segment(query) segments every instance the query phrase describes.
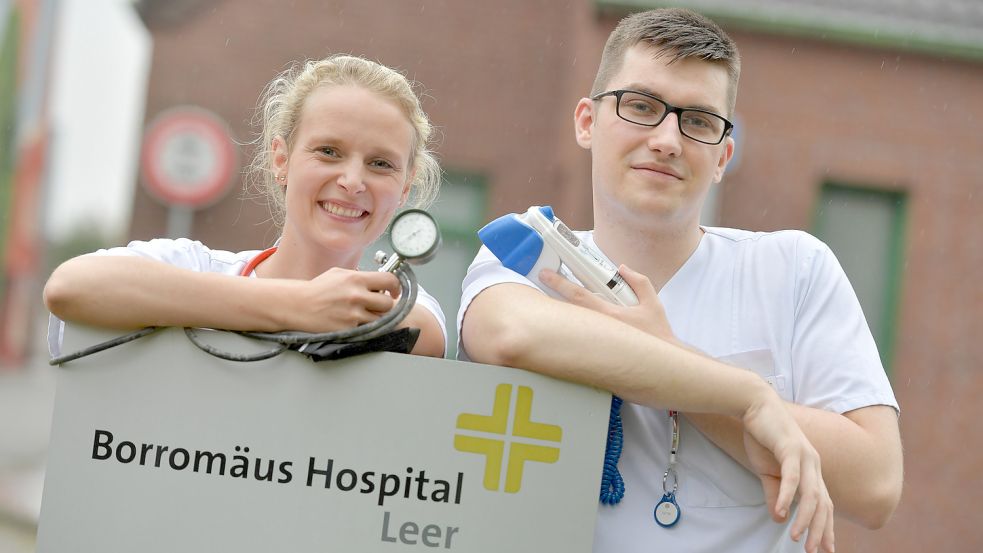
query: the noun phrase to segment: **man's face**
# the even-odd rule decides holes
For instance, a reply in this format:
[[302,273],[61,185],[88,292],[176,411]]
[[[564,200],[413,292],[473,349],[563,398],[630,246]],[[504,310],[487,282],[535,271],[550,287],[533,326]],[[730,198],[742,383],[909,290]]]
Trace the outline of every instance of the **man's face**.
[[[696,226],[700,211],[710,185],[720,181],[725,167],[733,153],[733,141],[729,136],[717,145],[703,144],[680,134],[677,114],[671,113],[656,127],[641,126],[619,118],[616,113],[617,97],[608,96],[598,100],[582,99],[576,108],[575,117],[578,144],[592,152],[595,222],[601,224],[623,221],[638,226]],[[725,67],[696,59],[683,59],[667,65],[667,57],[655,58],[655,50],[639,44],[627,51],[621,68],[608,83],[606,90],[626,89],[649,93],[677,107],[702,109],[726,116],[728,77]]]

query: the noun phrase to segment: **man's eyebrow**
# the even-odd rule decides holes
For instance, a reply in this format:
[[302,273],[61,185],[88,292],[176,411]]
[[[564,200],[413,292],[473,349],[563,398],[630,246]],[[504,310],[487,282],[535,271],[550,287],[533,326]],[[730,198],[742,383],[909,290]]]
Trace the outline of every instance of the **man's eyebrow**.
[[[643,92],[664,100],[664,96],[660,94],[656,91],[644,85],[637,83],[632,83],[627,85],[622,89],[626,90],[630,90],[639,92]],[[701,104],[693,104],[695,105],[677,106],[686,109],[692,109],[705,111],[716,114],[722,113],[722,111],[713,106]]]

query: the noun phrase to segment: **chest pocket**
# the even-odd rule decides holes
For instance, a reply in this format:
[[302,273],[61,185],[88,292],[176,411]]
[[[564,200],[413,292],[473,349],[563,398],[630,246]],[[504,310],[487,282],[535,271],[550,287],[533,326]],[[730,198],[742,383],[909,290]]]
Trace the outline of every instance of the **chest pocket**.
[[[682,415],[679,460],[680,489],[677,499],[681,506],[714,508],[764,505],[764,496],[759,479],[714,444],[694,427]],[[771,350],[762,349],[737,353],[718,358],[721,362],[753,371],[769,383],[782,398],[791,401],[791,383],[789,378],[776,369]]]
[[792,382],[781,370],[777,369],[773,354],[769,349],[758,349],[732,354],[717,358],[720,362],[753,371],[763,379],[786,401],[793,401],[792,390]]

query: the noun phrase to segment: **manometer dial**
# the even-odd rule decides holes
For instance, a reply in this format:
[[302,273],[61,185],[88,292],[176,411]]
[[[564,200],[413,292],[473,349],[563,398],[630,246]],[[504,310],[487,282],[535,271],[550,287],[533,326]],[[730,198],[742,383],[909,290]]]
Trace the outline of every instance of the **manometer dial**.
[[435,220],[425,211],[417,209],[411,209],[402,212],[395,217],[390,228],[390,241],[394,251],[401,257],[410,262],[417,263],[422,263],[428,260],[436,253],[441,241],[439,229]]

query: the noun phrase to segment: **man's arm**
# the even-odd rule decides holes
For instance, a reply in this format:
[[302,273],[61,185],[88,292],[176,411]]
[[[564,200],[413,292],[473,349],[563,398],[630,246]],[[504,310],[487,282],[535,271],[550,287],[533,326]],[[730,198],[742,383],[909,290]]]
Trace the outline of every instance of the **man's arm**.
[[758,441],[779,459],[781,479],[769,505],[775,520],[785,519],[796,491],[800,497],[798,514],[792,526],[792,537],[799,540],[808,528],[807,551],[815,551],[821,543],[829,551],[833,543],[832,505],[822,479],[819,458],[789,414],[783,401],[757,375],[726,365],[674,345],[606,315],[582,307],[554,300],[531,288],[507,282],[485,289],[470,302],[462,324],[462,344],[471,360],[521,368],[609,390],[628,401],[652,407],[721,414],[738,418]]
[[[903,476],[902,451],[896,411],[891,406],[869,406],[841,414],[785,402],[796,421],[822,458],[823,477],[839,513],[868,528],[882,527],[893,513],[900,499]],[[570,302],[591,309],[683,347],[673,335],[657,296],[648,278],[623,266],[619,270],[639,296],[640,305],[628,307],[618,306],[602,300],[564,279],[544,272],[541,279],[559,292]],[[707,410],[679,408],[691,422],[713,442],[745,467],[761,476],[762,470],[776,471],[777,467],[767,468],[771,462],[754,442],[746,440],[744,427],[737,418],[708,414]],[[766,493],[771,492],[766,482]]]

